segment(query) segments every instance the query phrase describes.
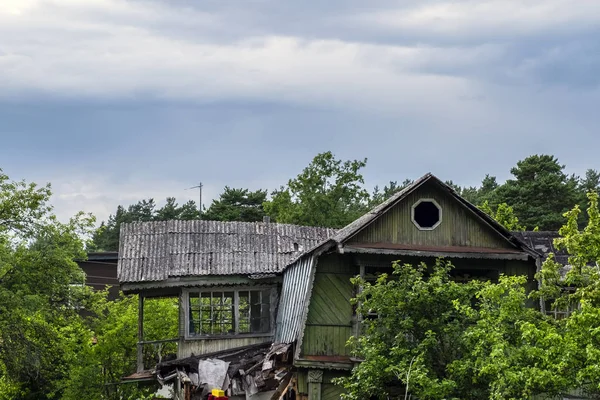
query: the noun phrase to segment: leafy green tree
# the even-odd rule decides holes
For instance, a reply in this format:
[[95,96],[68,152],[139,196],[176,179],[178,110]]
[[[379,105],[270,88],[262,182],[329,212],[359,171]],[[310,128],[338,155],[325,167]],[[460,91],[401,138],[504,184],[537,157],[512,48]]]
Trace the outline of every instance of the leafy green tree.
[[389,184],[384,186],[382,190],[376,185],[369,201],[369,208],[372,208],[380,204],[391,197],[398,192],[404,189],[413,183],[413,180],[409,179],[405,179],[401,184],[398,184],[397,181],[390,181]]
[[[457,375],[449,368],[469,350],[465,345],[464,332],[475,320],[470,314],[462,312],[460,307],[468,307],[481,284],[477,282],[459,283],[452,281],[449,273],[452,267],[449,263],[439,260],[431,269],[423,264],[417,266],[395,263],[392,277],[382,274],[374,285],[357,278],[353,282],[362,288],[355,300],[358,313],[366,317],[363,322],[363,334],[350,340],[354,356],[365,360],[353,369],[351,376],[338,381],[346,388],[345,399],[365,399],[374,398],[383,399],[404,397],[405,391],[421,399],[472,398],[485,398],[486,390],[471,384],[469,374]],[[369,318],[374,313],[377,317]]]
[[207,220],[228,221],[239,221],[250,222],[261,221],[265,215],[263,204],[267,199],[267,190],[250,191],[247,189],[237,189],[226,186],[224,190],[220,195],[218,199],[213,200],[210,206],[204,213],[203,218]]
[[86,306],[92,296],[89,288],[72,285],[83,283],[83,273],[73,260],[85,257],[83,236],[89,233],[93,224],[93,218],[79,213],[67,223],[60,223],[51,212],[50,198],[51,194],[49,186],[42,187],[22,181],[16,182],[0,172],[0,398],[23,399],[49,399],[60,398],[64,388],[64,381],[69,375],[73,360],[77,357],[80,342],[89,337],[77,310]]
[[198,209],[196,203],[191,200],[185,203],[180,206],[174,197],[168,197],[164,206],[160,208],[153,214],[152,219],[156,221],[179,220],[191,220],[198,219],[199,215]]
[[564,352],[563,332],[558,322],[546,316],[531,304],[530,296],[527,292],[527,276],[501,276],[498,283],[485,282],[476,295],[475,303],[460,306],[460,311],[476,322],[466,327],[462,340],[466,350],[461,359],[456,359],[449,368],[455,376],[462,378],[457,380],[467,385],[473,385],[486,388],[478,398],[484,398],[492,400],[517,399],[529,399],[536,395],[543,395],[551,398],[563,392],[572,385],[568,374],[569,366],[561,362]]
[[349,341],[354,356],[364,360],[352,370],[351,376],[337,380],[346,390],[345,399],[371,399],[406,398],[409,394],[420,399],[523,399],[538,395],[555,396],[574,388],[574,370],[568,355],[577,342],[565,340],[566,332],[561,323],[545,315],[534,307],[527,290],[528,282],[525,276],[500,276],[499,282],[453,282],[450,272],[452,265],[439,259],[433,267],[395,264],[392,277],[382,275],[374,285],[357,278],[353,281],[361,288],[355,300],[358,314],[365,316],[362,335]]
[[570,380],[572,388],[584,388],[594,398],[600,395],[600,372],[597,367],[600,363],[600,337],[597,330],[600,325],[600,213],[598,207],[598,192],[592,191],[588,193],[589,205],[587,211],[587,225],[581,230],[578,225],[581,212],[579,204],[565,214],[567,221],[558,233],[562,236],[554,241],[557,249],[564,249],[569,255],[569,269],[563,277],[562,266],[556,262],[552,256],[545,261],[538,277],[542,283],[540,295],[547,300],[546,305],[552,309],[567,313],[567,317],[560,321],[563,332],[561,345],[564,350],[562,359],[557,361],[569,367],[563,374]]
[[590,192],[594,192],[598,193],[600,190],[600,173],[596,170],[592,169],[588,169],[586,172],[585,177],[580,180],[579,185],[579,189],[584,195]]
[[339,160],[330,152],[326,152],[317,155],[307,167],[296,178],[289,180],[287,186],[273,192],[271,200],[264,203],[265,212],[277,222],[311,226],[342,227],[356,219],[367,210],[369,194],[364,188],[364,180],[360,170],[366,166],[366,159],[362,160],[344,161]]
[[520,224],[518,219],[514,213],[514,209],[505,203],[502,203],[497,206],[495,212],[491,207],[488,201],[485,201],[480,207],[480,209],[489,215],[499,223],[503,226],[510,231],[522,231],[526,230],[526,227]]
[[563,218],[562,214],[572,208],[579,200],[578,189],[578,177],[566,175],[564,171],[565,166],[560,164],[554,156],[548,155],[534,155],[518,162],[516,166],[510,170],[515,179],[509,179],[495,190],[495,198],[491,205],[503,203],[509,204],[514,210],[515,214],[524,226],[537,227],[541,230],[557,230],[562,224]]
[[[133,384],[119,385],[121,378],[135,372],[137,359],[137,334],[138,296],[121,296],[117,301],[107,301],[104,295],[101,301],[96,302],[93,309],[94,315],[88,323],[94,334],[94,341],[89,340],[82,344],[83,349],[79,354],[76,364],[65,383],[64,400],[77,400],[83,398],[112,400],[145,398],[157,390],[156,385],[140,386]],[[178,305],[176,297],[162,299],[146,299],[144,307],[144,336],[146,340],[158,340],[176,338],[178,334]],[[175,342],[163,345],[158,349],[148,345],[144,347],[145,365],[151,368],[159,361],[158,355],[165,356],[176,352]]]

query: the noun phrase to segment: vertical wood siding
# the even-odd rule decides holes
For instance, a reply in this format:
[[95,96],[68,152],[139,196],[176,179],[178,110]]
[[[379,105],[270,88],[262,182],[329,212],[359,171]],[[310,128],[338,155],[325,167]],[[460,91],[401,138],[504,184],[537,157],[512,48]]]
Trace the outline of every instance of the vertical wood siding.
[[349,301],[354,295],[354,288],[349,279],[358,274],[358,270],[347,257],[335,255],[322,256],[319,261],[315,278],[302,344],[301,354],[308,355],[349,355],[346,343],[353,331],[353,309]]
[[299,370],[297,373],[297,385],[298,391],[300,395],[307,395],[308,393],[308,381],[307,370]]
[[[465,246],[495,248],[512,248],[508,243],[461,204],[449,195],[430,184],[425,184],[370,225],[349,240],[349,243],[384,243],[407,244],[435,246]],[[442,207],[442,222],[438,227],[430,231],[419,230],[413,223],[411,217],[412,206],[420,199],[432,198]]]

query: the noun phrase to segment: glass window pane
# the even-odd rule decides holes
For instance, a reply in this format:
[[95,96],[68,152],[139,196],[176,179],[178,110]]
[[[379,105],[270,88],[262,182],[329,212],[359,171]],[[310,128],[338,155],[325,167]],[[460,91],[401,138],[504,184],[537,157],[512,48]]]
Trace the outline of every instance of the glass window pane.
[[[271,329],[270,315],[271,311],[271,289],[261,290],[244,290],[237,292],[238,310],[236,315],[236,292],[232,291],[196,292],[189,292],[189,333],[201,335],[223,335],[239,333],[268,333]],[[235,316],[239,318],[236,325]],[[238,332],[234,331],[237,324]]]
[[250,333],[250,293],[247,291],[240,291],[238,295],[239,299],[239,314],[238,333]]
[[270,332],[270,290],[263,290],[261,291],[253,291],[251,294],[251,319],[250,323],[251,327],[251,332],[256,333],[266,333]]
[[188,297],[189,307],[189,314],[188,319],[189,317],[188,333],[192,335],[199,333],[199,324],[200,320],[199,309],[200,300],[199,297],[199,293],[195,292],[190,292]]

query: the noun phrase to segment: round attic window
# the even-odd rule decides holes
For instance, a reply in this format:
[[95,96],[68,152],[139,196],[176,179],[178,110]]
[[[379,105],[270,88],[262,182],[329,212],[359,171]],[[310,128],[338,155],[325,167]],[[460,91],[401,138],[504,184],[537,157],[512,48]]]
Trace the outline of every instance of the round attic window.
[[412,206],[412,221],[419,230],[433,230],[442,222],[442,209],[436,201],[432,199],[421,199]]

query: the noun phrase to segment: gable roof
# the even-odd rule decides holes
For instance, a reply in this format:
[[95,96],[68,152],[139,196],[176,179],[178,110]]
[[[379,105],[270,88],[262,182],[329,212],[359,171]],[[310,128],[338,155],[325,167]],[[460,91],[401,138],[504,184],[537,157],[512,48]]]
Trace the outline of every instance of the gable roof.
[[410,185],[393,195],[388,199],[365,214],[338,231],[332,237],[305,253],[307,254],[320,248],[335,245],[340,245],[352,238],[352,237],[372,223],[420,187],[429,182],[436,185],[461,204],[483,223],[491,228],[497,234],[510,244],[515,249],[526,253],[535,258],[539,258],[540,254],[528,245],[521,236],[514,234],[505,228],[491,217],[480,209],[459,195],[453,188],[430,173],[427,174],[416,180]]
[[263,222],[230,222],[196,220],[190,221],[137,222],[122,225],[121,230],[118,266],[118,278],[120,283],[136,283],[165,280],[171,277],[188,277],[212,275],[254,275],[278,273],[297,255],[323,241],[335,233],[335,229]]

